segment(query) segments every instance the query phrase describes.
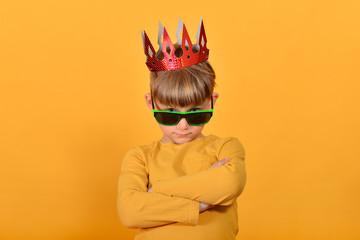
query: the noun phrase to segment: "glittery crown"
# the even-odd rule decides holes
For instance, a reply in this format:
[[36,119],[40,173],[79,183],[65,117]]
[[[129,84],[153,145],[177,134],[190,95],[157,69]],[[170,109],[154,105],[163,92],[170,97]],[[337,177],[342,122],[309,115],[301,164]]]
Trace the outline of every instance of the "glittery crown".
[[[187,67],[207,60],[209,55],[209,50],[206,46],[207,40],[202,19],[201,19],[196,37],[197,39],[197,43],[193,45],[191,41],[185,26],[179,18],[176,36],[178,40],[174,46],[165,28],[159,22],[159,30],[158,39],[159,49],[156,53],[145,31],[141,31],[143,40],[144,51],[147,57],[146,65],[148,66],[149,70],[154,72],[159,71],[167,71]],[[182,30],[182,38],[180,38],[180,33]],[[163,40],[161,43],[161,36]]]

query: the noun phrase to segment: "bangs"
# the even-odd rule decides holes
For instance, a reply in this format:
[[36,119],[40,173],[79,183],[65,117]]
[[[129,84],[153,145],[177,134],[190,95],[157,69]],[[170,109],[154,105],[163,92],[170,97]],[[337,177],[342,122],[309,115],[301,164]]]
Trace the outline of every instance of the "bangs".
[[155,100],[165,105],[177,107],[181,107],[196,106],[201,104],[212,95],[215,83],[215,74],[212,68],[208,62],[204,62],[188,67],[169,71],[155,72],[151,72],[151,93]]

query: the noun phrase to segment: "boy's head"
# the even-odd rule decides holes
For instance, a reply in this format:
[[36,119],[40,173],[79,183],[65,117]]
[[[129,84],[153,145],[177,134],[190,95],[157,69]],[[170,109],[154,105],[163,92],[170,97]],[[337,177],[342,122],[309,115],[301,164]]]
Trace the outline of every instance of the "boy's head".
[[[150,81],[151,92],[145,95],[146,102],[148,106],[153,112],[164,134],[161,142],[171,142],[179,144],[191,141],[196,138],[204,136],[201,133],[204,126],[210,119],[212,115],[212,109],[219,95],[213,92],[215,85],[215,72],[207,60],[209,55],[209,50],[206,45],[207,41],[203,22],[201,18],[197,34],[197,42],[193,46],[185,26],[179,18],[177,33],[178,42],[173,44],[165,28],[159,25],[159,34],[158,38],[159,50],[156,52],[145,31],[142,34],[145,55],[147,56],[146,64],[151,72],[150,77]],[[182,39],[179,38],[182,31]]]
[[[151,94],[149,93],[145,95],[146,103],[151,110],[166,111],[184,112],[203,111],[209,111],[215,103],[219,95],[213,92],[215,85],[215,73],[208,61],[205,61],[200,63],[187,67],[169,71],[151,72],[150,75],[150,82]],[[181,118],[179,122],[175,125],[171,126],[160,124],[159,125],[164,134],[161,142],[171,142],[179,144],[191,141],[196,138],[204,136],[200,133],[204,127],[204,125],[189,125],[187,118]]]

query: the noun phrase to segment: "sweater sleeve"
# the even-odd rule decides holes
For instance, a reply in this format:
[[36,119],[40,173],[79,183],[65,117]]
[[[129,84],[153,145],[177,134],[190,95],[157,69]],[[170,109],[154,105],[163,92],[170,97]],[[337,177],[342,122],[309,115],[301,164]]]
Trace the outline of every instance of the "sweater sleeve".
[[121,221],[126,227],[133,228],[145,228],[158,226],[176,222],[192,225],[196,225],[198,223],[199,213],[199,202],[181,197],[175,197],[169,196],[159,193],[147,193],[148,176],[141,152],[135,147],[128,152],[123,159],[118,185],[118,195],[117,202],[118,214]]
[[213,168],[206,169],[196,173],[175,178],[168,179],[157,182],[152,186],[152,191],[174,197],[180,197],[216,205],[222,205],[224,206],[231,205],[242,192],[246,183],[245,158],[245,152],[243,147],[239,140],[235,138],[229,138],[222,146],[218,155],[218,160],[229,158],[228,162],[222,166]]

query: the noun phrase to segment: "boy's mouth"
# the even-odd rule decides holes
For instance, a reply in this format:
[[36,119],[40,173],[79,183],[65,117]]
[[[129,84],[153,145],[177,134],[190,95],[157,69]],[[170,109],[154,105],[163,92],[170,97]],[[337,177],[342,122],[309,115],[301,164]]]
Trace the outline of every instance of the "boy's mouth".
[[188,133],[186,134],[175,134],[179,137],[185,137],[190,134]]

